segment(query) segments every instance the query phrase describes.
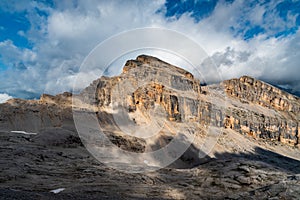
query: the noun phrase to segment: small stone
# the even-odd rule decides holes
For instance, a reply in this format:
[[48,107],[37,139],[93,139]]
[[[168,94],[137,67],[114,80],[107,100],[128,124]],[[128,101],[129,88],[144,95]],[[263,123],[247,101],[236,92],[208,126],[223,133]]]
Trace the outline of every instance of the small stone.
[[242,184],[249,185],[251,184],[251,179],[252,178],[243,176],[239,176],[235,179]]

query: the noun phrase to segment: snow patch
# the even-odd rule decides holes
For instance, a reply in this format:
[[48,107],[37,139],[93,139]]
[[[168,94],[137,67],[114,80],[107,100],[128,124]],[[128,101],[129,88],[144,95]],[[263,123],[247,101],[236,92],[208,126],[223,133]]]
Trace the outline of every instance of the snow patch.
[[30,132],[22,131],[10,131],[13,133],[18,133],[28,135],[37,135],[37,133]]
[[55,194],[59,193],[65,190],[65,188],[60,188],[56,189],[49,191]]

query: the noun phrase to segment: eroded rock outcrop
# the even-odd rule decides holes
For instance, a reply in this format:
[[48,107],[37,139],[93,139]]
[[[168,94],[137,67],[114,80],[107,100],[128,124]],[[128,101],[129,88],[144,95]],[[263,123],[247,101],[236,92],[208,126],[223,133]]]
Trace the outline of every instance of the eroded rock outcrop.
[[142,55],[133,60],[127,61],[120,76],[111,77],[102,77],[94,81],[75,98],[69,93],[65,93],[54,96],[48,95],[42,95],[40,99],[27,101],[17,99],[11,100],[0,106],[0,121],[2,125],[14,130],[23,127],[31,131],[36,131],[45,127],[60,127],[67,121],[70,125],[72,120],[72,100],[76,99],[80,100],[76,107],[98,113],[99,121],[105,124],[114,123],[109,115],[100,114],[108,109],[115,109],[114,102],[120,102],[130,115],[134,115],[130,120],[136,123],[140,116],[147,118],[146,113],[160,105],[164,111],[166,119],[171,122],[182,123],[196,123],[202,127],[212,126],[228,128],[257,139],[263,139],[271,141],[277,141],[295,146],[299,144],[300,99],[268,84],[250,77],[244,76],[238,79],[227,80],[216,86],[201,87],[199,82],[191,73],[151,56]]
[[299,116],[300,106],[300,99],[297,97],[288,93],[268,84],[256,79],[247,76],[243,76],[238,79],[233,79],[224,81],[226,88],[226,93],[230,96],[235,97],[242,101],[247,101],[266,107],[274,109],[281,111],[290,112],[290,114],[294,114]]
[[[125,92],[128,97],[128,111],[132,112],[139,108],[148,109],[152,107],[156,104],[161,104],[168,114],[168,121],[187,122],[194,121],[200,124],[221,127],[230,128],[243,134],[248,135],[257,139],[263,139],[271,141],[279,141],[285,144],[295,145],[299,145],[299,119],[300,99],[296,97],[268,84],[250,77],[244,76],[238,79],[227,80],[220,84],[220,88],[225,92],[224,96],[216,102],[213,101],[215,92],[215,88],[211,88],[207,91],[201,92],[200,81],[194,78],[193,75],[186,71],[171,65],[153,57],[143,55],[134,60],[130,60],[126,63],[120,76],[113,78],[104,78],[99,80],[97,85],[94,89],[96,92],[96,102],[101,106],[108,106],[111,102],[111,89],[121,81],[127,80],[131,80],[131,85],[136,85],[135,90],[128,93]],[[138,80],[142,80],[147,83],[151,81],[151,84],[144,85],[140,84]],[[188,91],[192,92],[186,95],[181,94]],[[211,94],[209,99],[205,98]],[[121,90],[126,90],[125,87]]]
[[32,100],[12,99],[3,104],[0,104],[0,130],[19,130],[33,132],[38,132],[43,129],[49,127],[58,127],[67,126],[74,130],[73,120],[72,115],[72,94],[67,92],[55,96],[43,94],[39,100]]
[[233,129],[241,133],[247,134],[257,138],[261,138],[275,141],[279,141],[286,144],[297,145],[300,143],[299,136],[300,129],[299,124],[300,114],[299,116],[300,106],[300,100],[299,98],[268,84],[250,77],[244,76],[240,78],[228,80],[223,82],[226,93],[229,97],[233,98],[245,105],[255,106],[259,108],[262,107],[267,109],[267,113],[244,109],[231,109],[225,120],[225,127]]

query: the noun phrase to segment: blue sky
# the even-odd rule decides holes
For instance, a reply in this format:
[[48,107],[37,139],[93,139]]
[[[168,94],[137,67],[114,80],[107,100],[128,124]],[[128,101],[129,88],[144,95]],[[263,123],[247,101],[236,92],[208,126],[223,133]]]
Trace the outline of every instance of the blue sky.
[[22,31],[23,33],[29,30],[30,26],[30,22],[27,20],[25,11],[20,13],[15,13],[1,12],[0,15],[1,32],[0,39],[2,41],[8,40],[12,40],[16,46],[23,48],[29,48],[31,47],[30,43],[26,37],[22,36]]
[[[0,1],[0,100],[10,97],[31,98],[37,98],[44,92],[53,94],[72,90],[72,82],[79,71],[79,67],[84,59],[95,46],[111,36],[127,30],[146,27],[160,27],[177,31],[196,41],[207,53],[215,63],[224,79],[248,75],[267,81],[275,85],[285,88],[294,93],[300,94],[300,79],[298,74],[300,70],[300,34],[299,30],[300,22],[300,1],[296,0],[251,0],[247,1],[223,0],[161,0],[153,1],[141,0],[123,1],[119,0],[109,1],[62,0],[44,1],[15,0],[9,1]],[[90,78],[96,77],[84,76]]]

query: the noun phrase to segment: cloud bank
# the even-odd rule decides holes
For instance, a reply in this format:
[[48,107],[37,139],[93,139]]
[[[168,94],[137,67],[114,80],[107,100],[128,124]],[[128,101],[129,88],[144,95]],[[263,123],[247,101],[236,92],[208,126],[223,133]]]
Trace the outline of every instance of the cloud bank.
[[[112,1],[78,0],[76,1],[57,1],[42,3],[34,1],[27,3],[20,1],[4,2],[0,3],[2,12],[27,13],[25,17],[30,25],[28,29],[18,31],[19,36],[28,40],[29,46],[18,46],[14,40],[10,38],[0,41],[0,64],[6,65],[6,69],[0,71],[0,77],[1,81],[0,92],[23,98],[34,98],[45,92],[53,94],[71,90],[76,76],[79,72],[80,66],[84,59],[95,46],[113,35],[136,28],[151,27],[165,28],[177,31],[194,40],[204,49],[214,62],[223,79],[227,79],[247,75],[253,76],[279,86],[289,89],[293,92],[300,92],[300,78],[297,74],[300,70],[300,33],[299,29],[300,19],[300,10],[283,9],[286,1],[268,1],[260,3],[253,1],[214,1],[213,9],[206,13],[200,12],[203,7],[196,5],[194,1],[176,1],[170,6],[170,1],[150,1],[142,0],[122,1],[116,0]],[[90,72],[82,75],[84,82],[89,83],[93,77]],[[184,2],[193,2],[193,9],[182,7]],[[199,64],[199,70],[203,73],[210,73],[203,70]],[[208,82],[221,81],[211,78]],[[177,8],[176,12],[172,11],[172,7]]]

